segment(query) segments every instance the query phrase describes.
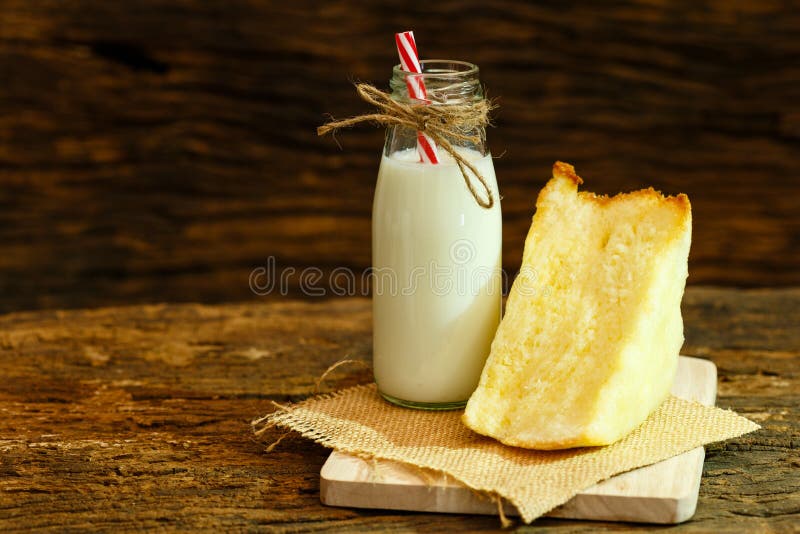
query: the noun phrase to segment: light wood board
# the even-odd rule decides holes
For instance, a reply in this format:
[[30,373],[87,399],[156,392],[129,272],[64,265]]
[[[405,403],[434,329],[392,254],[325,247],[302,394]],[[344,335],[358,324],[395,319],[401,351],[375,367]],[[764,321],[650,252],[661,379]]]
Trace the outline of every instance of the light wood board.
[[[322,467],[320,489],[323,505],[451,513],[498,514],[497,506],[446,475],[422,476],[416,469],[394,462],[378,460],[377,467],[380,477],[376,476],[376,465],[353,456],[334,451]],[[552,517],[672,524],[685,521],[693,515],[696,508],[705,450],[699,447],[683,454],[661,462],[612,477],[581,492],[568,502],[546,515]],[[711,361],[681,356],[672,392],[677,396],[713,406],[716,398],[716,367]],[[506,502],[505,513],[516,516],[516,509]]]

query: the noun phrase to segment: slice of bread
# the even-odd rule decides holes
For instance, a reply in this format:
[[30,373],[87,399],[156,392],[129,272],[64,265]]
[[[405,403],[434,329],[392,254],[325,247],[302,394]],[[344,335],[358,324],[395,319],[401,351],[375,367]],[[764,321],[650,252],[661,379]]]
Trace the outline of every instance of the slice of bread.
[[680,306],[685,284],[691,236],[691,207],[686,194],[666,198],[651,188],[609,198],[577,190],[582,181],[568,164],[556,162],[552,178],[539,194],[533,221],[525,243],[522,268],[510,291],[504,316],[495,337],[478,386],[468,402],[463,419],[467,427],[509,445],[537,449],[554,449],[611,444],[633,430],[668,396],[676,371],[679,351],[684,340]]

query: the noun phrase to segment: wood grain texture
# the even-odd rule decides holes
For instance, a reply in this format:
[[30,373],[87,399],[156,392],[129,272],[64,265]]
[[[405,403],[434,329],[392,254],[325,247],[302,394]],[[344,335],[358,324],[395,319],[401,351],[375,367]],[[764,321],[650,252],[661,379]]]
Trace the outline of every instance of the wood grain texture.
[[[342,133],[337,144],[314,134],[327,113],[344,116],[366,110],[356,97],[351,80],[368,80],[385,87],[396,56],[390,42],[393,31],[414,27],[424,57],[458,57],[480,64],[485,84],[502,105],[489,136],[504,202],[504,266],[513,272],[518,266],[536,195],[556,158],[572,162],[592,190],[608,193],[651,185],[668,193],[687,192],[694,206],[694,233],[689,282],[752,286],[800,284],[800,11],[790,2],[625,0],[612,6],[590,2],[440,0],[436,2],[272,1],[210,3],[196,1],[4,0],[0,6],[0,179],[0,309],[90,306],[166,300],[218,301],[250,298],[247,275],[273,255],[279,267],[364,268],[370,264],[370,210],[383,131],[369,128]],[[301,295],[296,275],[290,285],[292,294]]]
[[[273,409],[270,401],[297,401],[313,393],[316,378],[331,364],[346,355],[369,360],[371,347],[370,305],[364,298],[305,302],[292,301],[216,306],[188,304],[14,313],[0,318],[0,529],[105,530],[159,529],[204,530],[345,531],[356,529],[420,529],[445,532],[495,529],[496,518],[349,510],[324,507],[319,502],[319,471],[329,451],[292,434],[268,454],[264,446],[280,436],[276,432],[254,441],[248,421]],[[687,290],[684,305],[687,341],[682,352],[711,359],[719,368],[718,406],[729,407],[762,424],[764,430],[708,448],[697,514],[674,531],[738,533],[750,531],[790,532],[800,522],[800,416],[800,376],[796,363],[800,354],[800,289],[740,291],[694,287]],[[561,532],[621,530],[624,525],[547,519],[533,525]],[[336,389],[370,380],[369,369],[341,366],[326,380],[325,389]]]

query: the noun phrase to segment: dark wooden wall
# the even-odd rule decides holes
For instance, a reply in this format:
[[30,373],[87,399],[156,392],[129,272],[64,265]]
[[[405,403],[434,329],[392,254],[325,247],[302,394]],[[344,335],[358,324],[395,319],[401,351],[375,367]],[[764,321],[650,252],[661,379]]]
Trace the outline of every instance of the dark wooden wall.
[[535,197],[556,158],[574,163],[589,188],[608,193],[651,185],[670,193],[687,192],[695,210],[689,283],[749,286],[800,284],[800,7],[796,2],[742,1],[507,2],[460,0],[367,3],[352,1],[218,1],[1,0],[0,19],[0,310],[171,300],[217,301],[251,298],[248,273],[274,255],[278,266],[365,267],[370,263],[370,209],[383,132],[370,128],[340,134],[341,151],[332,139],[317,139],[315,129],[328,111],[340,117],[366,110],[353,93],[352,80],[368,80],[385,87],[395,60],[392,32],[414,28],[423,57],[461,58],[480,64],[486,86],[502,107],[489,134],[504,200],[504,263],[512,271],[518,264]]

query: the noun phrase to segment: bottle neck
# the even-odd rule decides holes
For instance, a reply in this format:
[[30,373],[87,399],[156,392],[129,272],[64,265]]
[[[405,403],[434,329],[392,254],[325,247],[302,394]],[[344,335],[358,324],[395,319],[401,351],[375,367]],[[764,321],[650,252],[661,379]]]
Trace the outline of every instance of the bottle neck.
[[416,100],[410,97],[407,80],[411,77],[424,83],[426,90],[428,102],[433,105],[464,104],[484,99],[484,95],[479,76],[479,70],[477,66],[466,62],[450,60],[424,60],[419,62],[423,70],[419,74],[404,72],[398,64],[394,67],[390,85],[392,92],[392,98],[401,102],[411,102]]
[[[474,103],[484,99],[484,93],[479,77],[479,70],[477,66],[466,62],[450,60],[424,60],[420,62],[422,73],[415,74],[401,70],[400,64],[394,67],[390,84],[392,100],[404,103],[419,104],[421,101],[409,95],[409,77],[413,80],[410,83],[423,82],[426,95],[426,104],[435,106],[460,105]],[[415,148],[417,141],[416,132],[405,127],[395,126],[388,128],[384,154],[388,156],[397,151]],[[476,137],[479,141],[471,142],[455,139],[449,139],[454,146],[476,151],[484,156],[489,153],[486,141],[485,128],[480,128],[474,131],[464,132]]]

